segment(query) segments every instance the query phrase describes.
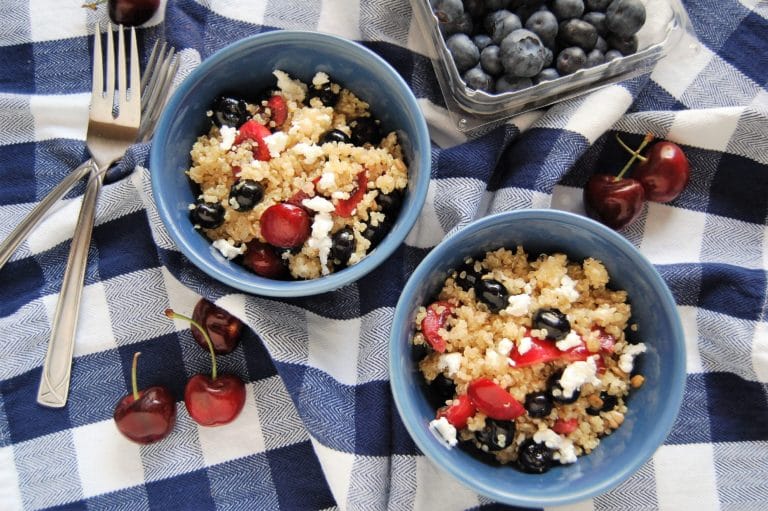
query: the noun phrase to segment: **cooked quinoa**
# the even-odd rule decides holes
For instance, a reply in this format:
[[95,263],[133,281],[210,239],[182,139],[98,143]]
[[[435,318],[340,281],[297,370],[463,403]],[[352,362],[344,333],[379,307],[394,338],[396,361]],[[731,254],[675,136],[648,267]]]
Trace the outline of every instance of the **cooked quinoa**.
[[492,454],[499,463],[516,462],[517,467],[530,472],[543,472],[556,463],[572,463],[598,446],[601,438],[622,425],[626,412],[629,391],[643,384],[643,376],[634,373],[634,358],[646,349],[643,343],[630,343],[625,333],[636,328],[631,322],[631,310],[625,291],[609,289],[609,275],[601,262],[591,258],[571,263],[564,254],[541,255],[534,260],[519,246],[515,251],[503,248],[489,252],[452,272],[431,304],[421,307],[417,315],[413,346],[428,352],[418,365],[432,392],[439,396],[437,418],[429,425],[450,447],[459,442]]
[[[247,104],[249,120],[263,125],[270,133],[261,140],[269,153],[261,159],[256,155],[265,150],[257,140],[238,140],[242,127],[212,125],[209,132],[199,137],[191,150],[191,166],[187,175],[199,188],[198,204],[203,203],[223,214],[223,222],[212,228],[201,227],[194,217],[196,205],[190,205],[194,223],[225,257],[247,261],[249,249],[255,241],[270,245],[264,235],[260,219],[266,210],[275,204],[289,204],[301,207],[309,216],[308,236],[296,246],[271,246],[293,279],[313,279],[359,262],[371,251],[378,239],[370,234],[378,229],[388,229],[394,220],[382,202],[382,196],[401,195],[407,186],[408,173],[396,132],[380,133],[380,141],[355,143],[354,129],[362,119],[373,119],[368,104],[350,91],[335,83],[324,73],[317,73],[310,84],[303,83],[278,70],[275,89],[269,94],[281,96],[287,118],[278,126],[268,100]],[[263,188],[263,197],[251,208],[240,212],[232,186],[245,180],[255,181]],[[345,229],[355,241],[348,241],[349,251],[342,261],[335,257],[334,235]],[[311,92],[326,91],[334,101],[325,101],[322,96]],[[323,137],[334,129],[338,136],[332,142]],[[352,212],[340,213],[340,205],[345,203]],[[381,129],[376,120],[375,129]]]

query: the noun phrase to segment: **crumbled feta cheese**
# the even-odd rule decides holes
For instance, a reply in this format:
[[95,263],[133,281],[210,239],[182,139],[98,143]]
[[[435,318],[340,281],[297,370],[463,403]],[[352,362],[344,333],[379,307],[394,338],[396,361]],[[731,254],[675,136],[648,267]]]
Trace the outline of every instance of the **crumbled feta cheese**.
[[531,337],[525,336],[519,341],[517,348],[518,354],[522,355],[529,351],[532,347],[533,343]]
[[264,141],[268,148],[271,157],[275,158],[279,157],[280,153],[284,150],[288,142],[288,135],[283,132],[279,131],[265,137],[264,136]]
[[576,390],[580,389],[582,385],[589,383],[597,387],[601,385],[600,379],[596,377],[597,371],[596,363],[594,357],[590,357],[585,361],[577,361],[570,364],[565,368],[559,382],[565,398],[571,398]]
[[220,131],[221,137],[220,148],[225,151],[228,151],[233,145],[237,135],[237,129],[233,127],[229,126],[221,126]]
[[577,457],[574,445],[569,439],[564,439],[564,441],[559,449],[554,453],[553,458],[560,461],[562,465],[563,464],[575,463],[577,461]]
[[547,447],[556,451],[552,458],[559,460],[563,464],[570,463],[574,463],[577,459],[574,447],[572,441],[559,435],[550,429],[544,429],[536,432],[533,437],[534,442],[539,443],[544,443]]
[[631,373],[634,367],[634,358],[640,354],[646,352],[646,345],[642,342],[637,344],[628,344],[624,349],[621,355],[620,354],[618,365],[620,369],[626,373]]
[[504,310],[506,314],[516,317],[524,316],[528,314],[531,302],[531,295],[523,293],[521,294],[509,296],[508,301],[509,305]]
[[317,72],[313,78],[312,80],[312,84],[317,87],[320,87],[325,84],[329,82],[329,77],[326,73],[322,72]]
[[561,279],[560,286],[557,290],[558,294],[564,295],[570,302],[574,302],[579,298],[580,294],[575,288],[575,282],[568,275],[564,275]]
[[583,344],[582,338],[575,331],[571,330],[564,339],[556,342],[556,347],[561,351],[566,351],[569,349],[579,346]]
[[318,158],[322,157],[323,153],[323,149],[317,145],[304,143],[303,142],[294,145],[292,149],[295,153],[303,157],[304,163],[308,164],[312,164],[316,162]]
[[514,347],[514,343],[510,339],[506,338],[502,338],[499,342],[497,348],[498,353],[504,356],[508,356],[511,352],[512,348]]
[[299,102],[303,102],[306,96],[307,86],[300,81],[291,79],[289,75],[285,72],[280,70],[276,70],[272,72],[277,79],[277,88],[283,92],[283,96],[288,100]]
[[492,349],[487,349],[485,355],[485,362],[486,366],[492,369],[499,370],[503,370],[506,366],[507,362],[505,357],[501,356],[496,350]]
[[454,376],[460,368],[462,356],[461,353],[458,353],[448,353],[440,355],[437,362],[437,366],[438,370],[443,371],[450,377]]
[[[333,226],[333,219],[329,213],[325,212],[318,212],[314,217],[312,225],[312,229],[310,237],[307,242],[308,247],[317,249],[321,265],[321,272],[324,276],[330,273],[328,266],[328,258],[332,244],[332,240],[329,234]],[[309,201],[305,200],[302,204]]]
[[323,190],[327,190],[335,188],[336,186],[335,174],[332,172],[324,172],[319,180],[317,184],[318,189]]
[[337,191],[332,192],[331,196],[333,199],[342,200],[346,200],[350,198],[350,194],[347,192],[341,190],[337,190]]
[[457,444],[456,430],[454,426],[450,424],[445,417],[440,417],[440,418],[433,420],[429,423],[429,428],[437,438],[443,442],[446,447],[451,448]]
[[213,247],[217,249],[224,257],[230,260],[242,254],[246,251],[246,246],[243,244],[237,247],[228,240],[224,239],[219,239],[212,243]]
[[332,202],[320,196],[318,196],[311,198],[302,200],[302,205],[307,208],[319,213],[330,213],[334,211],[335,207]]

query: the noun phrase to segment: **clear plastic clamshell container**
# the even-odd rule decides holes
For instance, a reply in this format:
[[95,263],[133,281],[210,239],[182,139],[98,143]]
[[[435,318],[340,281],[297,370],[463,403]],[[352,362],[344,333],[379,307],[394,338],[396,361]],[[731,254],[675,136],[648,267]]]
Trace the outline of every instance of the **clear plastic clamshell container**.
[[610,84],[651,72],[658,61],[679,43],[684,33],[691,30],[686,12],[679,0],[642,0],[646,7],[646,22],[638,33],[638,52],[591,68],[586,68],[565,76],[517,91],[498,94],[492,94],[468,87],[461,78],[439,28],[438,21],[430,6],[429,0],[411,0],[414,14],[425,37],[426,46],[451,118],[457,129],[470,135],[482,133],[518,114],[543,107],[590,92]]

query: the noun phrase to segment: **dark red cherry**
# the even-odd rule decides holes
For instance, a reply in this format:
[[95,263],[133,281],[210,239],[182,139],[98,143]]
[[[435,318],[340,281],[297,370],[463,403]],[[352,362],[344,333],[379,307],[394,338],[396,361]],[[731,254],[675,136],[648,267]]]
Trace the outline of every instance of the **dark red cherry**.
[[247,249],[243,257],[242,265],[258,275],[266,278],[275,279],[281,279],[285,277],[287,270],[284,261],[271,245],[259,242],[258,240],[253,240],[247,244]]
[[[210,336],[214,349],[217,354],[226,354],[232,352],[238,345],[240,340],[243,324],[239,319],[233,316],[223,309],[205,299],[200,299],[194,309],[192,318],[206,329]],[[196,342],[204,349],[208,352],[208,347],[204,336],[196,329],[192,329],[192,334]]]
[[606,174],[595,174],[590,177],[584,190],[584,201],[587,214],[591,217],[614,229],[621,229],[637,218],[642,211],[645,199],[643,186],[636,179],[622,178]]
[[690,168],[689,163],[683,151],[677,144],[667,141],[661,141],[654,144],[646,155],[646,159],[633,171],[633,177],[641,183],[644,189],[646,199],[663,203],[669,202],[678,197],[688,183],[690,176]]
[[153,16],[160,6],[160,0],[108,0],[108,15],[113,22],[129,26],[137,26],[143,24]]
[[223,374],[213,377],[203,374],[197,374],[189,379],[185,387],[184,402],[191,418],[200,425],[207,426],[216,426],[226,424],[234,420],[239,414],[244,406],[246,394],[244,382],[237,376],[230,374]]
[[309,215],[305,209],[288,203],[279,203],[271,206],[262,213],[260,220],[261,233],[265,240],[272,245],[281,248],[294,248],[302,245],[310,235],[311,221]]

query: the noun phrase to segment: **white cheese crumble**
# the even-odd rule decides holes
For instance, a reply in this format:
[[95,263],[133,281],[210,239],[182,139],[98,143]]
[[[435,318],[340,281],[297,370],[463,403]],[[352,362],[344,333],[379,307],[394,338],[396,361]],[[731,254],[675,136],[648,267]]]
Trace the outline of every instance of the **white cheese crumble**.
[[582,338],[575,331],[571,330],[564,339],[556,342],[556,347],[561,351],[566,351],[569,349],[582,345]]
[[323,149],[319,146],[312,144],[308,144],[303,142],[293,145],[292,151],[299,155],[303,157],[304,163],[308,164],[312,164],[316,162],[319,158],[323,156]]
[[575,302],[579,298],[580,294],[575,288],[575,281],[568,276],[569,275],[564,275],[561,279],[560,286],[557,290],[558,294],[561,294],[567,298],[571,302]]
[[628,344],[620,355],[618,365],[620,369],[626,373],[631,373],[634,367],[634,358],[640,354],[646,352],[646,346],[643,342],[636,344]]
[[543,443],[548,447],[556,451],[552,458],[559,460],[562,464],[573,463],[577,461],[577,457],[575,451],[572,441],[559,435],[549,428],[535,432],[533,439],[536,443]]
[[288,100],[299,102],[303,102],[306,96],[307,86],[300,81],[291,79],[289,75],[285,72],[280,70],[276,70],[272,72],[277,79],[277,87],[283,92],[283,96]]
[[313,220],[310,238],[307,240],[308,247],[317,249],[321,265],[321,272],[324,276],[330,273],[328,266],[328,259],[333,241],[329,235],[334,223],[330,213],[334,208],[333,203],[321,197],[315,197],[311,199],[306,199],[302,201],[302,205],[317,212]]
[[268,148],[271,157],[275,158],[279,157],[280,153],[284,150],[288,142],[288,135],[283,132],[279,131],[265,137],[264,136],[264,141]]
[[597,369],[596,363],[594,357],[590,357],[585,361],[577,361],[570,364],[565,368],[559,382],[563,390],[563,396],[566,398],[571,398],[576,390],[580,389],[582,385],[589,383],[597,387],[601,385],[600,379],[596,377]]
[[456,430],[454,426],[450,424],[445,417],[441,417],[433,420],[429,423],[429,428],[438,439],[441,440],[446,447],[451,448],[457,444]]
[[529,351],[532,347],[533,343],[531,337],[525,336],[519,341],[517,348],[518,354],[522,355]]
[[317,87],[321,87],[323,85],[330,82],[329,77],[326,73],[322,72],[317,72],[314,76],[312,80],[312,84]]
[[460,368],[462,356],[461,353],[446,353],[448,354],[443,354],[438,358],[437,365],[438,370],[443,371],[450,377],[454,376]]
[[500,340],[498,344],[497,349],[498,353],[504,356],[508,356],[511,352],[515,344],[509,339],[505,337]]
[[507,358],[499,354],[496,350],[492,349],[487,349],[485,355],[485,359],[484,361],[487,367],[496,370],[503,370],[506,366],[507,362]]
[[524,316],[528,314],[531,302],[531,295],[523,293],[521,294],[509,296],[508,301],[509,305],[504,310],[508,315],[516,317]]
[[329,213],[333,212],[335,208],[332,202],[322,197],[317,196],[312,198],[303,200],[302,203],[303,206],[312,210],[319,213]]
[[213,247],[217,249],[224,257],[230,260],[242,254],[246,251],[246,246],[243,244],[237,247],[228,240],[224,239],[219,239],[212,243]]
[[222,150],[227,151],[232,147],[236,138],[238,129],[230,126],[222,126],[220,129],[221,138],[220,147]]

